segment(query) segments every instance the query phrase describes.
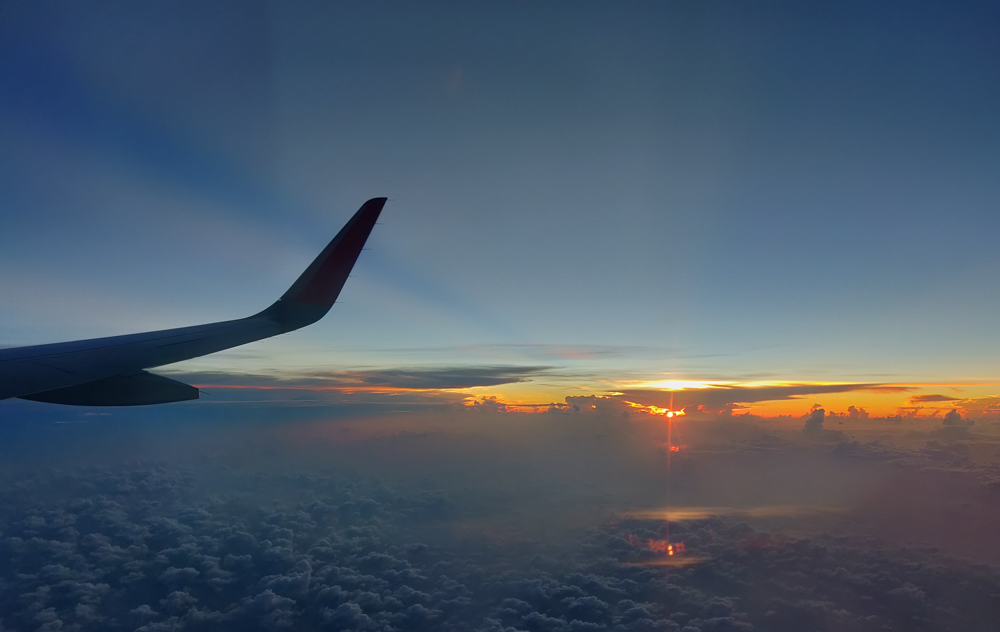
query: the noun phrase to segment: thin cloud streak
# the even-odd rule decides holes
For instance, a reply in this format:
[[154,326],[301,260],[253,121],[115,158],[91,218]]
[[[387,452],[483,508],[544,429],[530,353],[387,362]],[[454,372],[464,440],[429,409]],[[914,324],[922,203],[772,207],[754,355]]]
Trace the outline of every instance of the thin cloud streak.
[[910,404],[934,402],[947,402],[960,400],[965,398],[958,396],[949,396],[937,394],[930,394],[926,395],[920,395],[909,397]]
[[837,513],[842,513],[846,510],[842,507],[828,506],[792,505],[768,505],[752,507],[680,507],[658,510],[645,510],[629,512],[626,517],[631,519],[646,520],[667,520],[675,522],[684,521],[705,520],[721,516],[731,516],[747,518],[782,518]]
[[282,376],[212,372],[176,374],[179,378],[205,385],[209,384],[222,388],[241,388],[307,390],[319,391],[326,390],[415,390],[422,391],[467,389],[525,382],[534,377],[545,375],[553,367],[541,366],[481,366],[475,367],[400,368],[315,372],[297,376]]
[[486,344],[431,347],[412,347],[385,349],[359,349],[355,350],[378,354],[433,355],[455,355],[520,356],[555,358],[567,360],[587,360],[632,357],[709,358],[726,357],[732,354],[708,353],[696,353],[680,349],[634,345],[560,344],[525,344],[511,343],[507,344]]
[[655,389],[629,389],[621,391],[621,398],[647,406],[671,407],[675,410],[701,406],[719,408],[734,404],[752,403],[770,401],[794,399],[810,395],[884,389],[887,385],[859,383],[833,384],[796,384],[756,387],[724,385],[701,389],[689,389],[674,391]]

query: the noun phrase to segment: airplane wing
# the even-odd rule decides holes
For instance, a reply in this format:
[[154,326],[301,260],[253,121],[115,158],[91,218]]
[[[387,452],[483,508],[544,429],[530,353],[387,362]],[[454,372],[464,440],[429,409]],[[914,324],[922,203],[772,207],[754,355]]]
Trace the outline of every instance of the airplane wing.
[[165,377],[149,373],[145,369],[171,364],[292,331],[316,322],[326,314],[337,299],[387,199],[375,198],[366,202],[287,291],[272,305],[255,315],[240,319],[190,327],[80,341],[15,348],[0,349],[0,399],[15,398],[71,405],[114,406],[143,405],[195,399],[200,395],[197,388]]

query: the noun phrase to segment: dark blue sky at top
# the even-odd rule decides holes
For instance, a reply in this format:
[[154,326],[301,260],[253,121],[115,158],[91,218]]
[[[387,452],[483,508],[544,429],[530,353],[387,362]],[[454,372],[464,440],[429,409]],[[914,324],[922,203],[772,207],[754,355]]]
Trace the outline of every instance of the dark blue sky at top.
[[[384,194],[393,199],[333,317],[306,331],[223,357],[231,368],[253,368],[248,356],[266,353],[274,366],[489,360],[485,345],[568,344],[663,350],[641,360],[651,370],[817,377],[996,375],[999,252],[993,242],[1000,222],[1000,12],[994,3],[251,3],[7,3],[0,18],[0,344],[25,344],[189,324],[250,314],[276,298],[364,199]],[[441,348],[416,359],[393,349]]]

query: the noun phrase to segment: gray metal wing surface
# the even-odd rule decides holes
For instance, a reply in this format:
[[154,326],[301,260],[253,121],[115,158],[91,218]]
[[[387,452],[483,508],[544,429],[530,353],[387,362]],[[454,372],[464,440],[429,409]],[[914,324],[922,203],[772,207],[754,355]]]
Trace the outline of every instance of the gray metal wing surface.
[[87,340],[14,348],[0,349],[0,399],[17,398],[72,405],[119,406],[154,404],[198,398],[196,388],[145,370],[201,356],[295,330],[318,321],[329,311],[339,295],[387,199],[374,197],[362,206],[281,298],[264,310],[247,318],[181,328]]

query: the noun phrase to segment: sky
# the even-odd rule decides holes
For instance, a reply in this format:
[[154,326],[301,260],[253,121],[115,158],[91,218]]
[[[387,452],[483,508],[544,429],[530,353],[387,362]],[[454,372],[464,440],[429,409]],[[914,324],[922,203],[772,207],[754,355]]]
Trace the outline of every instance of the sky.
[[0,632],[141,632],[318,630],[370,632],[836,632],[992,630],[999,615],[1000,341],[997,336],[1000,204],[1000,8],[995,3],[731,2],[0,2],[0,348],[204,324],[255,314],[280,296],[366,199],[390,198],[337,304],[323,320],[302,330],[154,371],[200,388],[198,401],[122,408],[60,406],[13,399],[0,402]]
[[[1000,261],[988,238],[1000,225],[1000,141],[997,11],[990,3],[874,5],[867,3],[634,3],[625,9],[600,3],[437,3],[428,8],[401,3],[161,3],[89,5],[14,2],[3,8],[0,172],[5,230],[0,238],[0,286],[7,299],[0,317],[0,344],[13,346],[188,325],[250,314],[277,297],[366,198],[385,195],[392,199],[334,314],[311,330],[177,367],[186,370],[296,375],[309,371],[412,367],[547,366],[560,388],[533,381],[493,393],[511,402],[562,401],[564,394],[606,394],[639,383],[667,380],[954,384],[967,399],[1000,393],[994,316],[1000,304],[991,289]],[[909,402],[868,396],[864,401],[886,415]]]

